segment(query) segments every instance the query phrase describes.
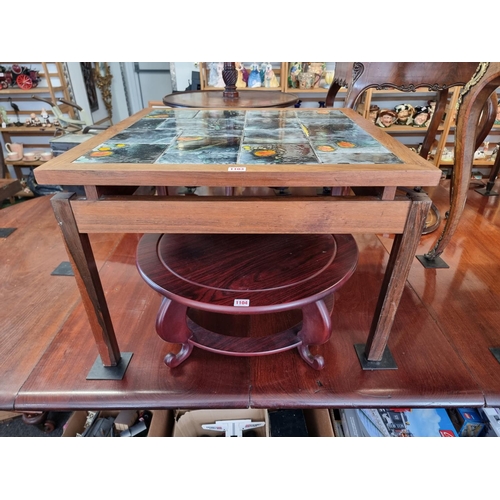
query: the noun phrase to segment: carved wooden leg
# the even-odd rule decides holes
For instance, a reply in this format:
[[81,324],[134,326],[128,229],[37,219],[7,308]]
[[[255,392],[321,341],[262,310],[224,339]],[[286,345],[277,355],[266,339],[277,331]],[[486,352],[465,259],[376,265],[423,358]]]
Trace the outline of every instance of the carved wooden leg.
[[303,316],[302,328],[297,335],[302,342],[298,347],[299,352],[302,358],[311,366],[318,371],[324,367],[324,361],[323,357],[319,355],[313,356],[309,350],[309,345],[319,345],[328,341],[331,335],[332,327],[330,314],[323,300],[307,305],[302,308]]
[[156,322],[156,330],[158,334],[163,340],[173,343],[180,343],[182,346],[180,351],[175,355],[171,353],[167,354],[164,360],[168,367],[173,367],[177,366],[185,360],[192,353],[193,345],[189,343],[192,333],[189,329],[186,322],[186,317],[187,307],[164,297],[160,306]]
[[424,257],[429,260],[434,260],[438,258],[450,241],[455,232],[466,203],[476,143],[478,124],[486,103],[496,89],[500,84],[500,78],[498,63],[480,63],[477,73],[465,87],[461,95],[462,100],[457,115],[457,125],[455,137],[455,164],[453,170],[451,186],[451,204],[448,218],[441,234],[430,251]]

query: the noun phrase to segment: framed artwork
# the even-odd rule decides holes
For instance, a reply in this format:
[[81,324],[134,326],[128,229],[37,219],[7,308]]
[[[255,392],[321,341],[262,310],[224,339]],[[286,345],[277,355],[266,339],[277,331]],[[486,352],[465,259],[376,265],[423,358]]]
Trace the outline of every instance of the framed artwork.
[[97,111],[99,108],[95,81],[93,67],[93,63],[89,62],[80,62],[83,78],[91,112]]

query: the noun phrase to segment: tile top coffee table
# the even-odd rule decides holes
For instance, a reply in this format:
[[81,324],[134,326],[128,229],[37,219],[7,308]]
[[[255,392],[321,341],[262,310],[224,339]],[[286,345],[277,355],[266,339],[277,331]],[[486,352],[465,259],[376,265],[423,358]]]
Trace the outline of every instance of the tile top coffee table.
[[[424,193],[413,193],[406,197],[396,197],[396,186],[437,186],[441,171],[350,109],[153,109],[149,107],[77,147],[37,168],[35,174],[38,184],[85,185],[86,197],[65,193],[54,196],[52,203],[69,252],[103,366],[116,367],[122,358],[88,239],[88,233],[109,232],[172,234],[340,234],[387,233],[396,235],[372,322],[360,359],[369,369],[381,367],[395,314],[431,201]],[[346,186],[372,188],[378,191],[365,196],[300,196],[278,197],[241,196],[152,196],[132,193],[149,186],[213,186],[257,187],[280,186],[301,187]]]

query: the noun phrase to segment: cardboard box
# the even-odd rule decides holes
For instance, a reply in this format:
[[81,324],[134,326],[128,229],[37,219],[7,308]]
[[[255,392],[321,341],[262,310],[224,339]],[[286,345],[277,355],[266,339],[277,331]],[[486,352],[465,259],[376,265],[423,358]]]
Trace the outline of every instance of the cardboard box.
[[218,421],[227,420],[225,421],[240,419],[248,419],[254,422],[265,422],[265,426],[253,429],[257,437],[269,437],[269,423],[267,410],[259,409],[242,409],[230,410],[225,409],[221,410],[209,410],[177,411],[176,415],[172,437],[199,437],[204,436],[213,437],[225,435],[221,432],[202,429],[202,424],[212,424]]
[[[269,416],[267,410],[259,409],[244,409],[240,410],[195,410],[191,411],[181,410],[152,410],[153,415],[147,437],[174,437],[215,436],[222,434],[219,432],[208,431],[201,428],[201,423],[213,423],[218,420],[229,419],[250,419],[254,421],[264,421],[266,426],[254,430],[258,437],[269,437],[270,433]],[[303,411],[309,437],[335,437],[328,409],[308,409]],[[88,412],[84,411],[74,411],[64,427],[62,437],[75,437],[83,432]],[[120,411],[100,411],[102,417],[112,416],[116,417]]]
[[487,434],[488,437],[500,437],[500,408],[482,408],[478,410],[482,416],[484,421],[489,425],[490,430]]
[[[152,418],[147,437],[166,437],[171,435],[173,426],[174,418],[173,412],[170,410],[152,410]],[[83,432],[88,413],[87,411],[75,411],[68,420],[63,431],[62,437],[75,437]],[[106,417],[110,416],[115,417],[120,413],[119,409],[114,411],[101,411],[99,416]]]
[[308,429],[309,437],[335,437],[335,435],[329,411],[328,409],[307,409],[303,410],[306,423]]
[[447,410],[457,432],[460,437],[475,437],[479,436],[485,427],[485,423],[477,410],[473,408],[454,408]]
[[[266,421],[265,427],[254,429],[258,437],[270,437],[271,432],[269,420],[269,412],[264,409],[243,409],[241,410],[195,410],[191,411],[179,410],[175,413],[175,422],[172,437],[221,436],[222,432],[215,432],[202,429],[201,424],[206,423],[213,423],[219,420],[244,419],[249,419],[253,421]],[[303,413],[305,420],[309,437],[335,437],[328,409],[305,409]]]

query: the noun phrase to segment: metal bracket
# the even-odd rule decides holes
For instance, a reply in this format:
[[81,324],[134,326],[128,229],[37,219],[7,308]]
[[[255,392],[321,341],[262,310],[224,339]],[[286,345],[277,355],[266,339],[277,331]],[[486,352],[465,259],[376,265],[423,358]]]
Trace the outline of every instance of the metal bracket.
[[6,238],[12,234],[17,228],[0,228],[0,238]]
[[449,266],[441,257],[437,257],[434,259],[429,259],[424,255],[417,255],[416,257],[425,268],[435,269],[442,268],[449,268]]
[[497,196],[500,194],[496,191],[492,191],[487,189],[487,187],[482,187],[484,188],[475,189],[474,191],[484,196]]
[[377,370],[394,369],[398,369],[397,365],[387,346],[385,349],[381,361],[370,361],[366,359],[365,352],[365,348],[366,344],[355,344],[354,346],[359,360],[363,370]]
[[495,347],[497,348],[489,348],[490,351],[498,362],[500,363],[500,347]]
[[51,274],[51,275],[58,276],[74,276],[74,274],[73,270],[69,261],[64,261],[59,264],[54,270]]
[[86,378],[88,380],[122,380],[130,362],[133,352],[126,352],[121,354],[121,358],[118,364],[115,366],[108,367],[103,365],[99,355]]

